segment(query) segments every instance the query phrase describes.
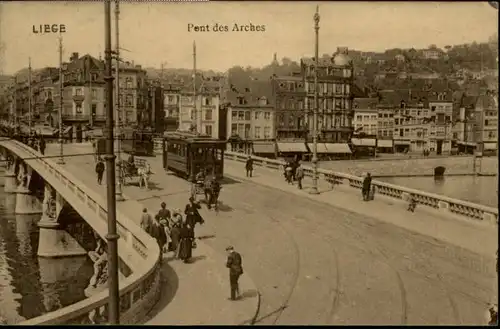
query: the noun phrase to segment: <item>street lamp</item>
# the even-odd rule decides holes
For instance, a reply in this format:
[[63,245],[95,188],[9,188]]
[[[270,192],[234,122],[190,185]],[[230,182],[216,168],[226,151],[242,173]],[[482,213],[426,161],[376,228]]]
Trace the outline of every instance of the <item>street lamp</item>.
[[108,233],[106,236],[109,260],[108,275],[109,298],[108,317],[109,324],[119,324],[119,301],[118,254],[118,238],[116,221],[115,166],[113,120],[113,88],[112,61],[111,36],[111,0],[104,0],[105,14],[105,63],[106,99],[107,120],[106,121],[107,134],[106,143],[106,154],[105,158],[106,162],[107,182],[107,211]]
[[59,108],[58,115],[59,137],[59,158],[56,163],[60,165],[64,165],[65,163],[63,155],[63,126],[62,122],[63,100],[63,85],[62,54],[63,50],[62,39],[62,35],[60,35],[59,40]]
[[313,19],[315,24],[314,26],[315,34],[315,59],[314,63],[315,67],[314,74],[314,102],[313,125],[313,156],[312,160],[313,166],[313,185],[309,193],[312,194],[319,194],[318,187],[318,157],[317,153],[318,133],[318,112],[319,108],[318,87],[318,77],[319,43],[319,25],[320,19],[319,10],[319,6],[316,7],[316,12]]
[[[120,89],[119,70],[120,60],[119,56],[120,52],[119,41],[119,1],[115,0],[115,18],[116,48],[115,52],[116,58],[116,78],[115,82],[116,94],[116,111],[117,115],[116,122],[116,132],[118,137],[117,142],[117,147],[118,151],[117,158],[118,162],[121,163],[121,138],[122,140],[121,131],[122,117],[121,113],[120,102]],[[123,179],[122,175],[122,171],[117,167],[118,175],[118,180],[116,188],[116,201],[125,201],[122,193],[122,185],[121,183]]]

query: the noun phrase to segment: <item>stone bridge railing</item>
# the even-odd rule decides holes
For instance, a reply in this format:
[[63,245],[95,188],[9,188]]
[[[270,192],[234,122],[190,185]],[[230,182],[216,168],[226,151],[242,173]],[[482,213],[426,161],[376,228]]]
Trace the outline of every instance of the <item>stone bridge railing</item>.
[[[468,219],[483,220],[498,224],[498,209],[451,198],[444,196],[426,192],[373,180],[372,185],[375,189],[376,193],[389,197],[409,202],[412,198],[418,204],[430,209],[437,209],[444,212],[448,212]],[[333,185],[341,185],[361,190],[363,178],[345,173],[340,173],[320,168],[318,170],[319,178],[328,182]],[[285,163],[284,161],[252,156],[254,161],[254,165],[276,170],[282,170]],[[226,152],[224,157],[227,159],[242,162],[247,161],[248,155],[240,153]],[[313,169],[304,165],[304,171],[305,175],[311,177],[313,173]]]
[[[120,323],[125,324],[134,324],[140,322],[151,309],[159,298],[160,268],[160,251],[157,243],[124,213],[117,209],[117,229],[120,237],[118,241],[119,257],[133,271],[128,277],[119,281],[120,305]],[[41,158],[41,154],[21,143],[11,140],[2,140],[0,144],[20,157],[62,195],[72,206],[93,228],[103,239],[107,233],[107,205],[106,200],[86,186],[83,182],[52,161]],[[108,290],[106,289],[77,303],[20,323],[24,325],[56,325],[85,323],[90,315],[99,314],[105,318],[102,322],[107,323]]]

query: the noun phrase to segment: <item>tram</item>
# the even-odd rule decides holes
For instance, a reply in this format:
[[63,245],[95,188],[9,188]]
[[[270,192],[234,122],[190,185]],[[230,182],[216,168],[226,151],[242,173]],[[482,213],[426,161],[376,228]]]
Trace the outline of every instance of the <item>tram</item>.
[[124,127],[121,131],[121,149],[125,152],[134,155],[139,155],[154,156],[154,148],[153,133],[151,129],[147,128],[139,129],[141,128]]
[[163,149],[163,167],[186,179],[193,181],[195,177],[200,171],[204,170],[207,175],[214,176],[218,179],[223,179],[224,155],[224,151],[226,147],[226,142],[208,136],[200,135],[189,132],[175,131],[177,132],[165,132],[162,143]]

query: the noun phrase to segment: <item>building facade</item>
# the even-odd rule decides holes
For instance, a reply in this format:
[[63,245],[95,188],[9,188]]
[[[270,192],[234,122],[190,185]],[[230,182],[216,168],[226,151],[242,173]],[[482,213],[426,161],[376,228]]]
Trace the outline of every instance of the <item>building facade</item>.
[[473,136],[474,142],[476,145],[476,150],[480,152],[496,152],[498,140],[498,99],[497,94],[492,91],[487,91],[486,94],[479,96],[475,107],[474,116],[470,130],[469,136]]
[[451,152],[453,136],[452,124],[453,122],[453,102],[452,93],[449,91],[443,91],[441,92],[431,92],[429,96],[429,120],[430,126],[429,133],[428,148],[431,152],[435,151],[438,155]]
[[399,108],[394,109],[394,132],[393,137],[394,143],[394,147],[397,152],[422,152],[429,149],[430,123],[430,116],[429,109],[422,103],[412,103],[408,104],[404,101],[401,101]]
[[[353,130],[352,119],[353,121],[352,94],[354,79],[354,74],[353,61],[349,58],[347,48],[338,48],[336,53],[332,57],[326,58],[320,58],[318,64],[318,78],[319,110],[318,127],[321,141],[329,143],[349,143]],[[306,93],[304,105],[304,110],[306,114],[306,120],[309,133],[307,138],[312,140],[314,104],[315,86],[314,82],[315,76],[315,60],[311,58],[301,59],[302,76],[304,80],[304,86]]]
[[[146,72],[140,65],[136,65],[132,62],[119,63],[119,83],[120,89],[119,108],[120,108],[122,124],[127,125],[143,124],[152,121],[151,113],[147,107],[150,91],[146,82]],[[117,70],[113,67],[113,73]]]

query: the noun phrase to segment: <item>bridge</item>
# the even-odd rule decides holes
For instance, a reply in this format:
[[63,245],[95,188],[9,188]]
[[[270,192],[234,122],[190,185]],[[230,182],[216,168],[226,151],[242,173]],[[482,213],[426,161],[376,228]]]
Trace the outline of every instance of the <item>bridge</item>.
[[[497,248],[498,210],[445,197],[374,181],[377,192],[374,201],[362,203],[360,194],[361,178],[350,175],[320,169],[320,195],[313,196],[283,182],[279,161],[254,157],[256,167],[254,178],[244,177],[244,155],[227,153],[224,172],[228,178],[222,189],[220,213],[202,211],[206,224],[196,231],[204,242],[195,252],[206,256],[191,267],[172,265],[174,271],[161,270],[169,282],[179,280],[179,289],[163,310],[155,310],[140,321],[138,314],[134,321],[158,324],[219,323],[308,324],[483,324],[487,305],[496,299],[496,279],[494,254]],[[104,187],[89,187],[95,179],[90,145],[65,145],[65,153],[78,156],[67,157],[64,167],[58,166],[49,158],[44,159],[36,152],[17,142],[7,141],[0,145],[23,160],[32,176],[35,171],[65,198],[100,235],[97,222],[105,222],[105,212]],[[189,186],[183,180],[162,171],[161,158],[147,158],[155,172],[150,192],[130,184],[124,187],[126,201],[118,204],[120,227],[120,257],[125,260],[130,249],[130,258],[137,254],[129,242],[130,232],[145,245],[152,240],[137,230],[137,222],[122,215],[134,216],[143,205],[153,209],[163,200],[171,207],[182,208],[189,194]],[[194,285],[208,273],[217,273],[223,259],[214,250],[223,251],[228,244],[234,245],[243,255],[248,299],[239,305],[226,305],[217,301],[227,296],[213,288],[207,295],[215,297],[195,308],[203,315],[181,316],[183,308],[193,302],[193,293],[204,287]],[[108,300],[105,291],[99,303],[87,305],[88,299],[58,311],[59,318],[47,313],[45,322],[33,319],[32,323],[67,323],[104,306]],[[100,204],[102,216],[93,220],[77,209],[84,198]],[[151,274],[159,270],[158,256],[148,257]],[[418,203],[415,213],[405,211],[410,196]],[[132,276],[125,278],[141,285],[142,279],[133,276],[137,268],[129,260]],[[239,315],[228,321],[220,308],[233,308],[229,313]],[[48,145],[47,155],[57,155],[57,145]],[[152,246],[141,250],[154,254],[156,249]],[[22,203],[24,193],[18,193],[16,197]],[[216,274],[212,282],[221,281],[221,276]],[[153,301],[142,301],[150,307]],[[14,184],[6,182],[6,190]],[[260,305],[255,315],[256,302]],[[305,181],[306,190],[311,181]],[[78,311],[78,316],[68,315]]]

